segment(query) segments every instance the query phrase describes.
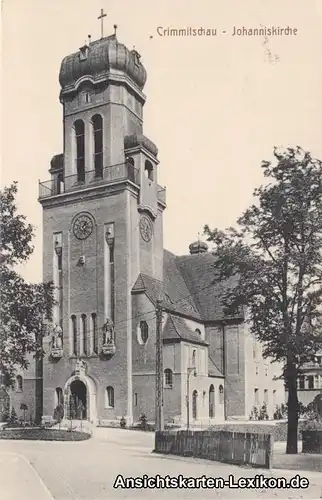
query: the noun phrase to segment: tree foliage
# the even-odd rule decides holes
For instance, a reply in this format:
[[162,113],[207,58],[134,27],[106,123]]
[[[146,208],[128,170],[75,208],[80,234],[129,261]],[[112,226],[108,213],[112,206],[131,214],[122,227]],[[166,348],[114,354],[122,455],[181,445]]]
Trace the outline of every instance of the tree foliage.
[[321,313],[322,291],[322,164],[320,160],[312,158],[311,154],[298,147],[279,152],[275,147],[273,161],[262,161],[263,173],[268,182],[254,191],[255,201],[237,221],[237,227],[223,231],[205,226],[205,233],[210,241],[214,243],[217,259],[215,264],[217,279],[224,280],[233,276],[238,278],[228,290],[224,298],[225,305],[232,309],[247,307],[251,330],[264,347],[263,356],[282,363],[284,377],[288,388],[289,400],[289,431],[293,436],[288,443],[289,452],[295,452],[294,429],[297,429],[298,403],[296,385],[297,377],[303,367],[322,346],[322,320]]
[[18,213],[15,201],[17,190],[17,182],[3,189],[0,193],[1,241],[0,258],[0,313],[1,317],[0,330],[0,372],[2,376],[2,382],[8,385],[12,382],[12,378],[17,368],[28,368],[27,353],[33,353],[37,357],[42,355],[41,339],[45,321],[51,319],[51,313],[53,302],[53,283],[43,284],[29,284],[15,271],[15,266],[25,262],[33,251],[32,240],[34,233],[33,227],[26,222],[26,217]]

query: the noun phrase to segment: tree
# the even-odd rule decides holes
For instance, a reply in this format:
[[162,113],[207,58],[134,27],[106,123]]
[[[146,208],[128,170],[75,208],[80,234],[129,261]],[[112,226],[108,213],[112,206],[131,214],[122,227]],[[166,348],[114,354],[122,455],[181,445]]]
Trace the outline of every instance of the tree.
[[53,284],[31,284],[26,282],[15,270],[16,265],[26,262],[33,250],[32,241],[34,234],[32,226],[26,222],[26,217],[18,213],[15,201],[18,188],[16,182],[0,191],[0,221],[1,227],[0,264],[0,313],[1,317],[0,328],[0,372],[3,384],[7,386],[12,385],[15,371],[18,367],[27,368],[28,364],[27,353],[34,353],[36,358],[40,358],[43,354],[41,342],[45,321],[50,320],[53,303]]
[[288,393],[288,432],[286,453],[291,454],[297,453],[297,436],[299,412],[297,389],[297,380],[302,368],[322,346],[322,323],[321,318],[322,284],[322,163],[297,146],[281,152],[274,148],[274,160],[261,162],[264,176],[269,182],[254,191],[255,201],[237,221],[237,227],[222,231],[204,226],[205,233],[210,241],[214,243],[216,256],[215,269],[216,280],[226,280],[227,286],[223,301],[228,311],[239,309],[247,311],[251,331],[262,344],[264,357],[283,364],[283,375]]

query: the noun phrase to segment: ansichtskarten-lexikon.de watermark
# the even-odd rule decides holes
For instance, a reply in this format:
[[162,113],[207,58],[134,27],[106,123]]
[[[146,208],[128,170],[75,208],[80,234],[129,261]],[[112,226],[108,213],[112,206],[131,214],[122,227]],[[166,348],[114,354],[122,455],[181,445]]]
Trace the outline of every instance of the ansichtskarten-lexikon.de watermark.
[[240,37],[265,36],[263,37],[282,36],[297,36],[299,33],[299,29],[288,26],[283,27],[279,26],[263,26],[256,28],[243,26],[239,27],[234,25],[231,29],[223,29],[204,27],[194,27],[190,26],[181,28],[177,27],[168,27],[158,26],[156,29],[157,35],[161,37],[200,37],[204,36],[208,37],[224,35],[228,35]]
[[258,474],[253,477],[243,477],[237,478],[233,475],[229,475],[227,480],[222,477],[209,477],[204,475],[199,477],[186,477],[182,475],[174,476],[159,476],[161,475],[151,476],[146,475],[135,477],[125,477],[119,473],[114,482],[114,489],[129,489],[221,489],[225,488],[234,489],[307,489],[309,486],[309,480],[305,477],[298,475],[294,476],[288,480],[284,477],[266,477],[262,474]]

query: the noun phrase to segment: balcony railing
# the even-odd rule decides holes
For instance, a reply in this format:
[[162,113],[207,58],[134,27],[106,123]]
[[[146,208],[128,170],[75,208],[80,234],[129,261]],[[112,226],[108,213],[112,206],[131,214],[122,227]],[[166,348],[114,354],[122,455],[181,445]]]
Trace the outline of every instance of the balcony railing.
[[125,180],[130,180],[139,186],[139,172],[133,165],[126,163],[118,164],[103,168],[100,172],[93,170],[80,173],[65,177],[63,182],[54,179],[39,183],[39,199],[45,198],[91,186],[115,182]]
[[164,204],[166,204],[166,188],[162,187],[158,185],[157,188],[157,197],[158,201]]

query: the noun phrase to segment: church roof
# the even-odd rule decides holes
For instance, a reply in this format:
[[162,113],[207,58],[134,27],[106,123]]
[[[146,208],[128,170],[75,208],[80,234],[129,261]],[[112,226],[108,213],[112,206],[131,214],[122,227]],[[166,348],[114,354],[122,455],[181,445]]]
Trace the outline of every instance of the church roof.
[[199,335],[189,328],[184,319],[180,318],[180,317],[169,314],[167,318],[166,323],[163,329],[163,339],[166,343],[186,341],[197,344],[202,345],[208,346],[208,343],[201,339]]
[[184,279],[188,289],[193,297],[201,317],[205,321],[217,321],[225,319],[240,319],[244,316],[240,313],[228,316],[225,312],[222,300],[224,293],[236,282],[236,278],[223,281],[216,281],[216,277],[214,265],[216,260],[215,254],[211,252],[203,253],[176,257],[176,265]]
[[227,316],[222,303],[222,298],[227,288],[233,284],[232,280],[216,283],[214,265],[216,257],[213,253],[208,252],[184,256],[176,256],[170,252],[164,249],[164,262],[163,275],[164,282],[155,279],[143,274],[140,274],[133,288],[133,292],[144,292],[154,304],[155,302],[163,297],[163,306],[167,311],[180,314],[200,322],[201,321],[219,321],[225,319],[242,319],[242,314]]

